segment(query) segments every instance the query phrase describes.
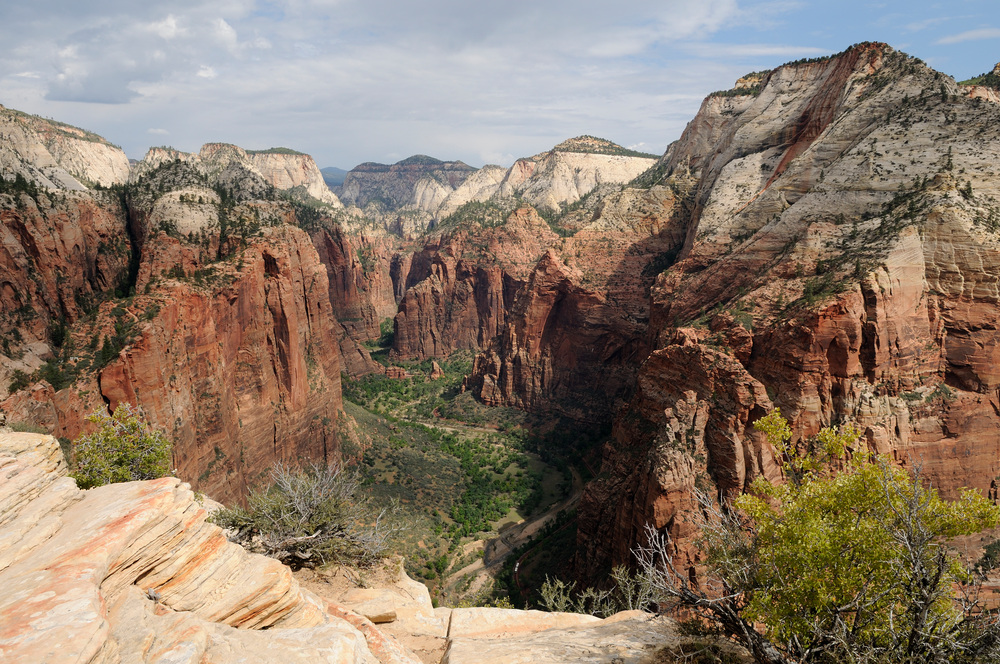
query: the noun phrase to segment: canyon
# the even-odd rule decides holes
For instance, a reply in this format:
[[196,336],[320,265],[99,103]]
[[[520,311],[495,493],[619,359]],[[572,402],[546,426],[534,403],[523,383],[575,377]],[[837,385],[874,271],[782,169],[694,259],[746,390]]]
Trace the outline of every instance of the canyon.
[[578,506],[574,574],[596,580],[612,565],[627,563],[646,523],[670,534],[691,573],[697,572],[692,515],[699,490],[722,500],[745,490],[755,477],[780,478],[780,464],[752,422],[778,406],[802,445],[824,426],[854,423],[868,449],[915,469],[948,497],[969,486],[995,498],[1000,470],[1000,374],[997,370],[1000,267],[1000,97],[989,86],[965,85],[882,43],[863,43],[833,56],[787,64],[708,96],[679,139],[656,158],[584,135],[506,167],[469,165],[418,155],[393,165],[362,163],[332,192],[310,157],[283,148],[259,153],[212,143],[193,155],[155,147],[131,170],[119,149],[87,132],[5,109],[0,112],[2,279],[0,286],[0,406],[9,422],[31,423],[68,440],[87,430],[86,412],[133,401],[174,440],[177,476],[218,500],[240,500],[273,462],[340,461],[344,424],[341,376],[404,375],[414,364],[469,353],[474,359],[461,388],[482,403],[612,433],[584,462],[596,466]]

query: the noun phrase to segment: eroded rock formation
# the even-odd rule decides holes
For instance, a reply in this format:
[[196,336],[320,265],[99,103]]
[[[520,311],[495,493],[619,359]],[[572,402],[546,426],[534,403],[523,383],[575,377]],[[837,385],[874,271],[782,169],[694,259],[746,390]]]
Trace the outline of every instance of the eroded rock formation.
[[330,464],[340,459],[335,424],[341,406],[339,357],[325,271],[306,234],[289,226],[274,230],[239,254],[242,269],[229,265],[215,286],[200,287],[195,283],[165,281],[148,307],[156,307],[156,313],[142,329],[137,339],[100,373],[98,381],[101,396],[113,410],[122,401],[139,404],[154,425],[166,431],[175,444],[174,467],[200,490],[227,501],[241,498],[277,462],[296,464],[308,458]]
[[206,522],[206,512],[197,502],[191,489],[174,478],[110,485],[82,492],[68,476],[57,441],[44,435],[0,433],[0,536],[6,544],[0,556],[0,581],[6,590],[0,598],[0,654],[9,662],[273,662],[309,662],[316,661],[413,664],[416,660],[402,651],[373,653],[368,639],[349,622],[331,614],[326,602],[300,588],[287,567],[228,542],[219,528]]
[[[188,485],[174,478],[109,485],[82,492],[68,476],[58,442],[48,435],[0,433],[0,568],[0,654],[6,662],[160,663],[191,664],[334,662],[341,664],[415,664],[442,660],[454,664],[499,661],[566,663],[583,661],[606,664],[644,656],[651,648],[678,641],[673,621],[633,611],[602,620],[586,615],[487,608],[433,609],[427,588],[400,573],[386,588],[353,588],[333,599],[304,589],[287,567],[228,542],[219,528],[205,521],[207,514]],[[406,644],[416,645],[422,661]],[[322,593],[324,585],[310,583]]]
[[[21,364],[4,364],[8,384],[15,368],[29,374],[50,359],[40,377],[2,403],[11,420],[43,426],[58,435],[73,439],[89,427],[83,418],[95,409],[114,408],[122,401],[134,402],[174,443],[173,467],[180,476],[225,501],[242,499],[275,462],[339,461],[336,420],[341,409],[338,333],[326,270],[306,232],[296,228],[294,208],[280,198],[243,149],[214,143],[196,157],[155,148],[120,192],[79,192],[30,188],[9,197],[0,217],[10,241],[1,259],[9,267],[0,290],[7,354],[22,354]],[[31,174],[34,166],[26,161],[19,172]]]
[[409,287],[401,299],[394,323],[395,335],[393,353],[402,358],[446,357],[457,349],[478,350],[503,331],[517,290],[524,283],[535,264],[557,237],[532,208],[515,210],[502,224],[494,228],[483,228],[471,223],[439,236],[411,258],[406,280]]
[[[1000,255],[996,133],[1000,106],[968,96],[951,80],[882,44],[861,44],[827,60],[784,66],[765,75],[757,87],[707,99],[681,139],[669,148],[661,165],[663,180],[691,200],[685,243],[676,263],[659,275],[653,289],[649,343],[656,349],[639,372],[635,398],[617,420],[613,441],[605,448],[603,469],[610,477],[589,486],[580,514],[581,571],[591,573],[612,562],[626,562],[641,523],[650,522],[682,539],[696,487],[722,497],[757,474],[776,474],[771,456],[746,425],[773,403],[789,418],[798,438],[815,434],[820,427],[853,421],[864,431],[861,443],[908,466],[921,466],[923,475],[947,496],[963,485],[988,491],[998,467],[1000,420],[993,358],[998,345],[996,284]],[[699,375],[706,359],[730,372],[722,381]]]

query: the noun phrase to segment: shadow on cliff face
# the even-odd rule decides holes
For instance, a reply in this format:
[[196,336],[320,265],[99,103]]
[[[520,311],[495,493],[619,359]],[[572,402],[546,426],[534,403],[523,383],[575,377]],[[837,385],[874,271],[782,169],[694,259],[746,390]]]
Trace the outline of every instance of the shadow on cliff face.
[[[965,98],[953,83],[908,57],[868,45],[860,50],[873,58],[816,63],[809,71],[828,71],[827,82],[788,102],[789,116],[757,129],[768,137],[781,136],[780,144],[752,141],[750,119],[739,120],[749,144],[735,144],[738,131],[717,132],[718,145],[700,145],[715,170],[702,176],[700,202],[680,260],[653,286],[649,344],[656,349],[640,370],[633,400],[617,419],[614,440],[605,447],[603,478],[589,487],[581,506],[578,570],[591,575],[603,565],[625,562],[644,522],[668,530],[682,550],[693,533],[685,520],[696,487],[724,496],[754,476],[774,471],[771,452],[755,444],[750,424],[774,402],[792,422],[797,440],[844,421],[858,423],[868,448],[907,466],[915,465],[947,497],[964,485],[995,493],[998,447],[996,300],[993,286],[1000,254],[995,241],[995,174],[985,165],[982,136],[996,133],[997,107]],[[727,380],[689,379],[705,361],[733,369]],[[735,117],[756,103],[749,98],[737,110],[707,100],[703,109]],[[948,137],[928,144],[909,128],[919,123]],[[857,76],[844,76],[845,61],[860,69]],[[801,75],[793,66],[781,70],[785,78]],[[704,118],[691,126],[711,126]]]
[[[551,412],[586,422],[608,421],[628,398],[638,368],[651,349],[646,338],[648,315],[648,290],[655,276],[649,266],[659,267],[677,253],[677,233],[664,232],[626,246],[616,267],[598,283],[588,282],[588,275],[565,261],[551,248],[516,295],[506,326],[479,355],[466,386],[487,404],[513,406],[533,412]],[[588,258],[585,248],[576,265],[586,264]]]

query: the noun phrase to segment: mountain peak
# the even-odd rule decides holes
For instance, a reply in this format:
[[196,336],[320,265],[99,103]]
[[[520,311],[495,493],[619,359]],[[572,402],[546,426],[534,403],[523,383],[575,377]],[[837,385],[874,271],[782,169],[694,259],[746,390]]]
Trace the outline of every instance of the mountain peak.
[[581,135],[564,141],[556,145],[551,151],[558,152],[591,153],[597,154],[627,156],[654,158],[660,158],[656,155],[640,152],[626,148],[609,140],[589,135]]

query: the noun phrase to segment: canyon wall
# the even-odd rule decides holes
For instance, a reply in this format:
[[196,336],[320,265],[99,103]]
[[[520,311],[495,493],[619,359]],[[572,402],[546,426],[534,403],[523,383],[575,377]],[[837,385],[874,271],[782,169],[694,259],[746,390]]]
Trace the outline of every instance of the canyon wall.
[[189,479],[197,489],[226,502],[240,498],[261,481],[275,462],[298,465],[308,459],[330,464],[340,459],[336,422],[341,407],[339,356],[325,270],[305,233],[293,227],[282,227],[266,234],[234,258],[243,266],[227,265],[211,277],[217,284],[204,285],[166,278],[144,305],[155,312],[134,341],[98,375],[100,395],[113,410],[122,400],[139,404],[153,425],[165,431],[175,445],[173,461],[178,476]]
[[[308,235],[297,227],[294,207],[281,199],[244,151],[234,146],[208,145],[198,157],[155,148],[119,192],[71,191],[56,188],[32,189],[5,194],[0,218],[9,239],[2,257],[8,268],[0,293],[6,343],[3,353],[21,357],[4,363],[10,386],[14,368],[34,377],[0,404],[10,421],[30,423],[71,439],[93,426],[83,419],[90,412],[128,401],[138,405],[153,426],[163,430],[174,443],[173,466],[179,476],[221,500],[240,500],[265,477],[273,463],[339,462],[337,419],[341,408],[339,339],[327,271]],[[29,161],[17,173],[32,173]]]
[[[627,562],[644,522],[669,531],[681,544],[691,534],[687,519],[699,489],[719,499],[743,489],[756,476],[780,477],[772,455],[748,424],[774,404],[789,419],[797,438],[804,439],[824,427],[852,421],[862,430],[862,445],[914,468],[948,497],[967,485],[989,494],[1000,469],[1000,413],[993,359],[997,350],[997,290],[1000,250],[996,135],[1000,106],[970,97],[950,79],[882,44],[861,44],[829,59],[785,66],[765,75],[757,91],[708,98],[679,141],[669,148],[661,164],[663,179],[691,200],[684,244],[677,261],[658,276],[652,289],[649,342],[656,349],[639,369],[635,396],[616,421],[613,439],[604,449],[603,478],[589,486],[580,510],[578,571],[589,576],[613,563]],[[712,378],[722,369],[727,379]]]

